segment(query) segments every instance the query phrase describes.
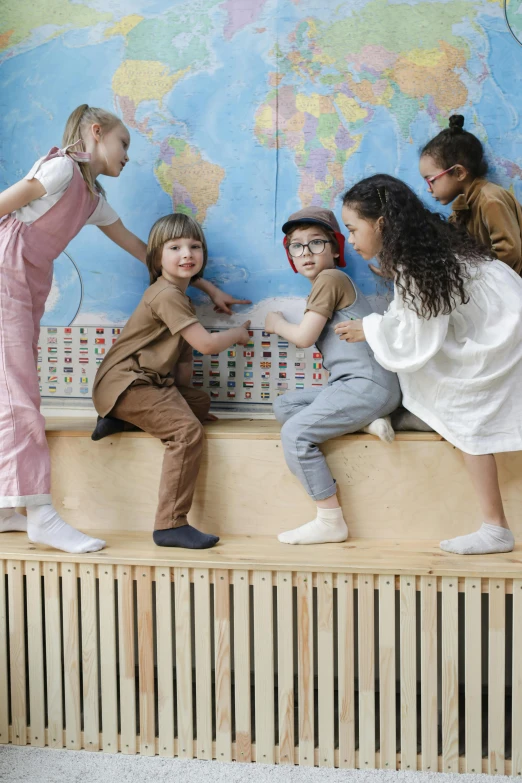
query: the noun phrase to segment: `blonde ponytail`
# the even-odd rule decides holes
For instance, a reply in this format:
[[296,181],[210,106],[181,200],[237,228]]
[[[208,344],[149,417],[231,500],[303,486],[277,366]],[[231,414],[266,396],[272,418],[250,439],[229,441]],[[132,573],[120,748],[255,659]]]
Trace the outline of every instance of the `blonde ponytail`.
[[[82,104],[72,112],[67,120],[62,141],[62,149],[81,141],[75,146],[75,151],[85,150],[84,139],[90,126],[96,123],[100,125],[105,134],[122,121],[117,116],[103,109],[88,106],[88,104]],[[98,181],[94,179],[89,164],[85,162],[78,162],[80,169],[89,190],[93,196],[100,194],[105,195],[105,191]]]

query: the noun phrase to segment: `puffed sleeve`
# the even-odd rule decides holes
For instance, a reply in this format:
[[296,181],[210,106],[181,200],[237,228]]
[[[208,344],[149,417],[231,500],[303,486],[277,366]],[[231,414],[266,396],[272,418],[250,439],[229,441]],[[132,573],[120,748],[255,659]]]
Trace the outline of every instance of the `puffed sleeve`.
[[373,313],[363,319],[363,327],[366,339],[380,365],[392,372],[415,372],[423,367],[440,349],[445,341],[449,322],[449,315],[439,315],[428,319],[419,317],[411,307],[406,303],[396,288],[394,299],[384,316]]

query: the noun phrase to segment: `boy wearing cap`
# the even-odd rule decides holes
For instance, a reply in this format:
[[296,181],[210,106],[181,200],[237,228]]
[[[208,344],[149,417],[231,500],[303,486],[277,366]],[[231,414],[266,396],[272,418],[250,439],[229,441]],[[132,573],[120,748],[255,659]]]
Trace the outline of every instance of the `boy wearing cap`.
[[291,544],[313,544],[344,541],[348,536],[348,529],[337,497],[336,484],[318,445],[334,437],[357,431],[372,424],[371,431],[386,440],[393,440],[393,429],[383,418],[399,407],[401,396],[397,375],[379,366],[366,342],[348,343],[340,341],[334,330],[338,322],[363,318],[372,312],[370,304],[352,280],[336,267],[346,267],[344,259],[344,237],[332,211],[317,207],[308,207],[291,215],[282,228],[286,236],[283,241],[292,270],[309,279],[312,287],[301,324],[290,324],[279,311],[266,314],[265,331],[274,333],[302,348],[315,344],[323,357],[323,368],[329,372],[328,386],[324,389],[287,392],[274,401],[274,415],[283,424],[281,435],[287,465],[317,504],[317,518],[294,530],[282,533],[278,537],[281,542]]

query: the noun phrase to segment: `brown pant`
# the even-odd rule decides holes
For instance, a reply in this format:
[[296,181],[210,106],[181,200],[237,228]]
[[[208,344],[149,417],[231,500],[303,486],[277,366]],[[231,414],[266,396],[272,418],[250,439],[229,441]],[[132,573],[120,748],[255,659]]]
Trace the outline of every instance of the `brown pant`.
[[155,522],[155,530],[169,529],[187,524],[187,515],[191,507],[201,460],[204,432],[201,423],[207,415],[210,407],[210,399],[206,393],[189,387],[162,387],[154,385],[134,383],[119,397],[109,415],[135,425],[151,435],[160,439],[166,445],[159,490],[159,500]]

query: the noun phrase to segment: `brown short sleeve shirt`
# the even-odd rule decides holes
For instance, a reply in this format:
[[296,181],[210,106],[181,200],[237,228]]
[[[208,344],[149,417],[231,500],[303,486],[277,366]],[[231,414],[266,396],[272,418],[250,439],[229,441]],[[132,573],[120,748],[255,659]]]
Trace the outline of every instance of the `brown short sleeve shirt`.
[[93,402],[99,414],[104,417],[111,411],[120,395],[133,382],[170,386],[174,384],[173,371],[180,360],[187,361],[189,349],[180,332],[198,320],[193,306],[187,295],[174,284],[161,277],[146,290],[139,304],[124,328],[116,343],[112,346],[98,370],[93,388]]
[[313,283],[311,292],[307,300],[306,311],[312,311],[324,316],[329,320],[332,318],[334,312],[348,307],[354,303],[356,296],[354,288],[350,279],[346,274],[339,270],[333,269],[326,269],[317,276]]

